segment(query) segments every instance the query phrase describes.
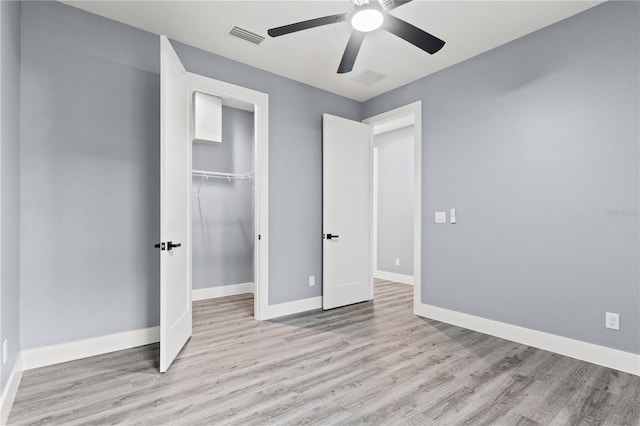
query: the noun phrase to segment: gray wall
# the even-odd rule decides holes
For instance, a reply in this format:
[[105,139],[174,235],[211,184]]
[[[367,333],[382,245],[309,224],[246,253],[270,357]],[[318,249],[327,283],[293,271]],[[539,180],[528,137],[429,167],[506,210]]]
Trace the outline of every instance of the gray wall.
[[[414,181],[414,126],[409,126],[374,136],[374,144],[378,149],[378,183],[377,270],[407,275],[413,275],[413,249],[414,237],[413,233]],[[400,266],[395,265],[396,258],[400,260]]]
[[157,36],[105,20],[59,3],[26,3],[22,4],[21,191],[21,232],[22,342],[25,349],[158,325],[159,315],[159,257],[153,246],[158,240],[159,226],[159,40]]
[[[253,185],[251,181],[243,180],[209,179],[203,182],[201,178],[193,177],[192,216],[192,286],[196,289],[253,282],[253,245],[254,241],[253,222]],[[222,141],[221,145],[193,144],[193,169],[229,173],[247,173],[253,171],[254,113],[232,108],[223,107],[222,118]],[[200,187],[200,197],[196,194]]]
[[[423,165],[422,302],[634,353],[640,353],[639,266],[639,80],[639,4],[635,2],[609,2],[365,103],[366,117],[421,99],[423,103]],[[434,211],[458,208],[458,224],[434,225]],[[604,329],[605,311],[620,313],[621,331]]]
[[[56,2],[26,2],[22,5],[21,192],[22,345],[25,349],[157,325],[159,312],[159,257],[153,246],[159,237],[159,37]],[[362,104],[178,43],[173,43],[188,70],[270,94],[270,304],[320,296],[322,286],[308,287],[307,275],[321,279],[321,117],[324,112],[360,120]]]
[[0,311],[0,345],[7,338],[8,346],[8,361],[1,369],[0,389],[4,389],[17,357],[20,347],[20,284],[19,265],[20,243],[19,229],[20,217],[19,205],[20,177],[20,135],[19,131],[20,67],[19,59],[20,51],[20,3],[3,1],[0,4],[0,175]]

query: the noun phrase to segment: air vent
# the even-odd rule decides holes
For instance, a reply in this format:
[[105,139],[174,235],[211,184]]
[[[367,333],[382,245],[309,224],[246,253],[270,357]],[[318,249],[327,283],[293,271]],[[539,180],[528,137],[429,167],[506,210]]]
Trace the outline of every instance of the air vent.
[[371,70],[367,70],[353,77],[353,81],[354,81],[366,86],[370,86],[387,77],[380,73]]
[[231,35],[252,43],[257,45],[261,43],[264,39],[264,37],[239,27],[234,26],[229,33]]

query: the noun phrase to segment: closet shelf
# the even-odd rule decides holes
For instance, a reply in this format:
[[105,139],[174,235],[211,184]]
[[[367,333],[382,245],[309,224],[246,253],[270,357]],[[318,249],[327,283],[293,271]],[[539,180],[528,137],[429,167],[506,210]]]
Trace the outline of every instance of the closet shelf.
[[225,179],[229,181],[234,180],[248,180],[253,181],[253,172],[241,173],[233,173],[217,172],[198,170],[192,170],[192,177],[200,177],[200,183],[198,187],[197,194],[198,199],[199,197],[201,188],[204,181],[210,178],[219,179]]

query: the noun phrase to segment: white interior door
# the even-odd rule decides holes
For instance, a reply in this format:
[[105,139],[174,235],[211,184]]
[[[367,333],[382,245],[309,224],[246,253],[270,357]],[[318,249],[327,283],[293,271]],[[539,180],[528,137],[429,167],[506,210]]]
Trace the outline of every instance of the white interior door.
[[372,300],[371,254],[371,201],[372,197],[371,180],[371,131],[369,125],[326,114],[323,117],[323,310],[355,303]]
[[160,371],[165,373],[192,333],[190,212],[191,178],[191,146],[189,138],[189,125],[190,89],[186,71],[167,38],[161,35],[161,240],[161,263],[160,356]]

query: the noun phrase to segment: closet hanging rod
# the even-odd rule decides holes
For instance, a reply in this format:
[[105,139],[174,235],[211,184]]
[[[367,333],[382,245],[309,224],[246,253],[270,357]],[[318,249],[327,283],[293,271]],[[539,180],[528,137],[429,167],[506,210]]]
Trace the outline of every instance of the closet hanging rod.
[[192,170],[192,177],[201,177],[197,192],[197,198],[199,198],[201,188],[204,181],[210,178],[226,179],[230,182],[232,179],[245,180],[249,180],[253,182],[253,173],[251,172],[239,174],[240,173],[232,173],[216,172],[197,170]]
[[200,177],[208,178],[210,177],[215,178],[238,179],[248,180],[252,179],[253,175],[254,174],[250,172],[246,173],[235,173],[217,172],[198,170],[193,170],[192,173],[193,176]]

